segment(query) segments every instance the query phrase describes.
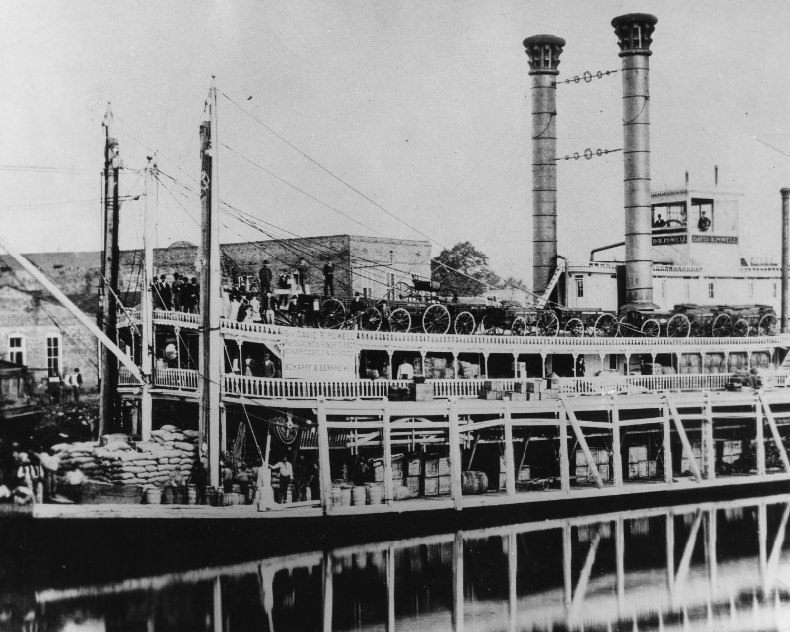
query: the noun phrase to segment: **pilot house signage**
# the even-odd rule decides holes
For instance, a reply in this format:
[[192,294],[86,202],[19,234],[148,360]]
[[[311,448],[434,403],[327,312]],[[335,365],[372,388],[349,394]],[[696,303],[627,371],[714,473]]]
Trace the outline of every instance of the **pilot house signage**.
[[683,235],[670,235],[656,236],[652,237],[652,245],[654,246],[687,244],[687,237],[684,233]]
[[[734,236],[695,235],[694,235],[691,236],[692,243],[723,244],[738,244],[738,237]],[[688,243],[686,234],[682,235],[670,235],[652,236],[652,246],[679,245]]]
[[346,379],[353,378],[356,374],[356,352],[353,346],[342,340],[327,340],[319,342],[314,340],[288,342],[283,350],[282,373],[283,378],[322,379]]

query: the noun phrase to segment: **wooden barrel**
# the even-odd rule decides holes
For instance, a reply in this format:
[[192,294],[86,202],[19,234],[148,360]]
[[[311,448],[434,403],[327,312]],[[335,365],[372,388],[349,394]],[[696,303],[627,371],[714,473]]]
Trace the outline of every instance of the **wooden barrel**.
[[370,505],[381,504],[383,501],[384,492],[383,485],[375,483],[365,485],[366,493],[366,502]]
[[340,506],[350,506],[352,501],[352,487],[349,485],[342,485],[341,488],[341,499]]
[[186,494],[185,503],[188,504],[193,505],[197,504],[197,485],[188,485],[186,489]]
[[241,505],[245,504],[245,498],[243,494],[239,492],[232,492],[224,493],[224,506],[228,506]]
[[354,486],[352,489],[352,500],[351,504],[357,506],[366,504],[366,488],[363,486]]
[[152,487],[147,489],[144,493],[143,503],[148,504],[161,504],[162,500],[161,495],[161,489],[156,487]]
[[172,487],[163,487],[161,493],[161,504],[174,504],[177,502],[176,495],[177,490]]
[[486,492],[488,488],[488,477],[484,472],[478,471],[464,471],[462,474],[462,494],[482,494]]
[[224,491],[220,489],[208,489],[207,492],[207,498],[209,505],[217,507],[224,506]]
[[331,506],[340,506],[342,503],[342,487],[336,484],[331,486],[330,494]]

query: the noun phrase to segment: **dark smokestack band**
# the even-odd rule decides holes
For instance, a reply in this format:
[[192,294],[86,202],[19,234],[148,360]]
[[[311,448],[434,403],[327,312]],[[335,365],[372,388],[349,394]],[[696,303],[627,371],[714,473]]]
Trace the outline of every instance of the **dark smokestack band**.
[[624,181],[626,292],[626,304],[622,309],[655,309],[653,302],[651,182],[650,169],[649,63],[651,36],[658,18],[648,14],[637,13],[620,16],[611,21],[618,37],[622,64],[623,89]]
[[529,58],[530,74],[533,78],[532,85],[532,170],[533,192],[532,198],[533,230],[533,293],[543,294],[557,265],[557,243],[556,210],[557,205],[556,164],[556,77],[558,73],[559,58],[566,40],[553,35],[542,34],[526,38],[523,43]]

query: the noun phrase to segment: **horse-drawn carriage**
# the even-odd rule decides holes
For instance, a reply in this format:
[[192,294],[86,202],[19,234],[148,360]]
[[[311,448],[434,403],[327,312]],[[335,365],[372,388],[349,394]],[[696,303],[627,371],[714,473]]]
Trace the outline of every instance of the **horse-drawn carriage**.
[[774,335],[778,328],[778,320],[774,310],[770,305],[703,306],[692,304],[679,304],[670,312],[659,312],[632,310],[623,315],[620,321],[620,332],[621,336],[668,337],[737,337]]

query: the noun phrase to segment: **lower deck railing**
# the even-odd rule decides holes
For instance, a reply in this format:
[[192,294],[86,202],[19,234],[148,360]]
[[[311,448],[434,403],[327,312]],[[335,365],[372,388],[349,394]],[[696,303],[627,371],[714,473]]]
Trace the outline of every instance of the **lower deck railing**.
[[[406,388],[409,384],[408,380],[380,380],[357,379],[320,380],[266,378],[226,374],[222,380],[225,394],[245,397],[269,399],[378,399],[388,397],[392,388]],[[654,391],[682,391],[723,389],[735,374],[731,373],[640,376],[606,375],[590,377],[565,377],[551,379],[551,391],[563,394],[591,394],[605,392]],[[524,392],[532,389],[527,385],[540,379],[451,379],[425,380],[432,386],[434,398],[477,398],[482,390],[493,384],[495,389],[507,392],[517,390]],[[178,391],[195,391],[198,387],[198,371],[186,369],[157,369],[154,374],[153,384],[158,389]],[[761,373],[763,386],[786,386],[790,380],[784,372]],[[120,386],[137,386],[136,381],[127,370],[121,369]]]

